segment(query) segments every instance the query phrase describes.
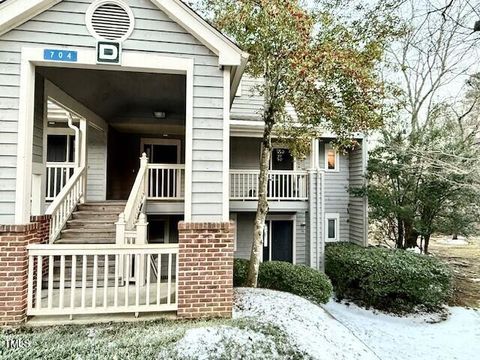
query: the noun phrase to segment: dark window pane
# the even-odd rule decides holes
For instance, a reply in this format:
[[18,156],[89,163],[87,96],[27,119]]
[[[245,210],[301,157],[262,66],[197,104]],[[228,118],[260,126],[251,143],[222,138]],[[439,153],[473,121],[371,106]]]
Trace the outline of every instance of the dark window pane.
[[334,219],[328,219],[328,238],[331,239],[335,239],[336,237],[336,220]]
[[66,162],[67,137],[66,135],[48,135],[47,140],[47,162]]
[[272,170],[293,170],[294,168],[294,160],[292,155],[289,149],[283,148],[275,148],[272,152]]

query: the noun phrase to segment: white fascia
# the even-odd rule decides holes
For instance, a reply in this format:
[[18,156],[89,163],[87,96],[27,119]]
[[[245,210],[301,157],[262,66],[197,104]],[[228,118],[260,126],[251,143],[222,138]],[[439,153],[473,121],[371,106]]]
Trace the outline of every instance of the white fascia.
[[4,34],[14,28],[20,25],[54,5],[60,2],[62,0],[12,0],[0,5],[0,35]]

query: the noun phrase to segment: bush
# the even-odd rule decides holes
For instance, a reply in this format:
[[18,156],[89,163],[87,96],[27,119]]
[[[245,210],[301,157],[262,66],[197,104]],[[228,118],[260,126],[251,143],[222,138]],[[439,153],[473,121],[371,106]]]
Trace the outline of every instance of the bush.
[[346,298],[363,305],[394,312],[406,312],[411,311],[418,306],[422,306],[426,310],[435,310],[445,303],[452,291],[452,275],[447,265],[434,258],[423,255],[419,255],[403,250],[396,250],[381,248],[365,248],[349,243],[327,244],[326,251],[326,273],[331,280],[338,299]]
[[[258,282],[258,287],[282,291],[298,295],[317,303],[326,303],[332,295],[332,286],[328,278],[323,273],[309,267],[302,265],[296,265],[286,262],[273,261],[260,263]],[[242,286],[245,284],[248,271],[249,260],[235,259],[234,264],[234,286]]]

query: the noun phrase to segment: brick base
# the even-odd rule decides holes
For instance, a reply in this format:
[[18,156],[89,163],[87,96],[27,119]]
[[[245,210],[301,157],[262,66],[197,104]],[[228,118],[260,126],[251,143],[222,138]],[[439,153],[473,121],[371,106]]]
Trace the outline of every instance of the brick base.
[[26,248],[28,244],[38,243],[48,243],[48,238],[50,223],[50,216],[43,215],[32,217],[30,224],[20,225],[0,225],[0,326],[7,326],[18,325],[26,320],[27,296],[28,258]]
[[193,223],[179,222],[179,235],[178,278],[178,316],[183,318],[220,317],[228,318],[232,316],[233,296],[233,248],[235,223],[231,222],[217,223]]

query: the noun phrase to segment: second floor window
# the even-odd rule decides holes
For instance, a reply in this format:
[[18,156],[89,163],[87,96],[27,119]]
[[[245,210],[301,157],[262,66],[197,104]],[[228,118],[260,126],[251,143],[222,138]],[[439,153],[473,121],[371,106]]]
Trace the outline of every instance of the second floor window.
[[325,170],[330,171],[338,171],[339,169],[339,158],[338,153],[335,149],[331,144],[326,144],[325,147]]

